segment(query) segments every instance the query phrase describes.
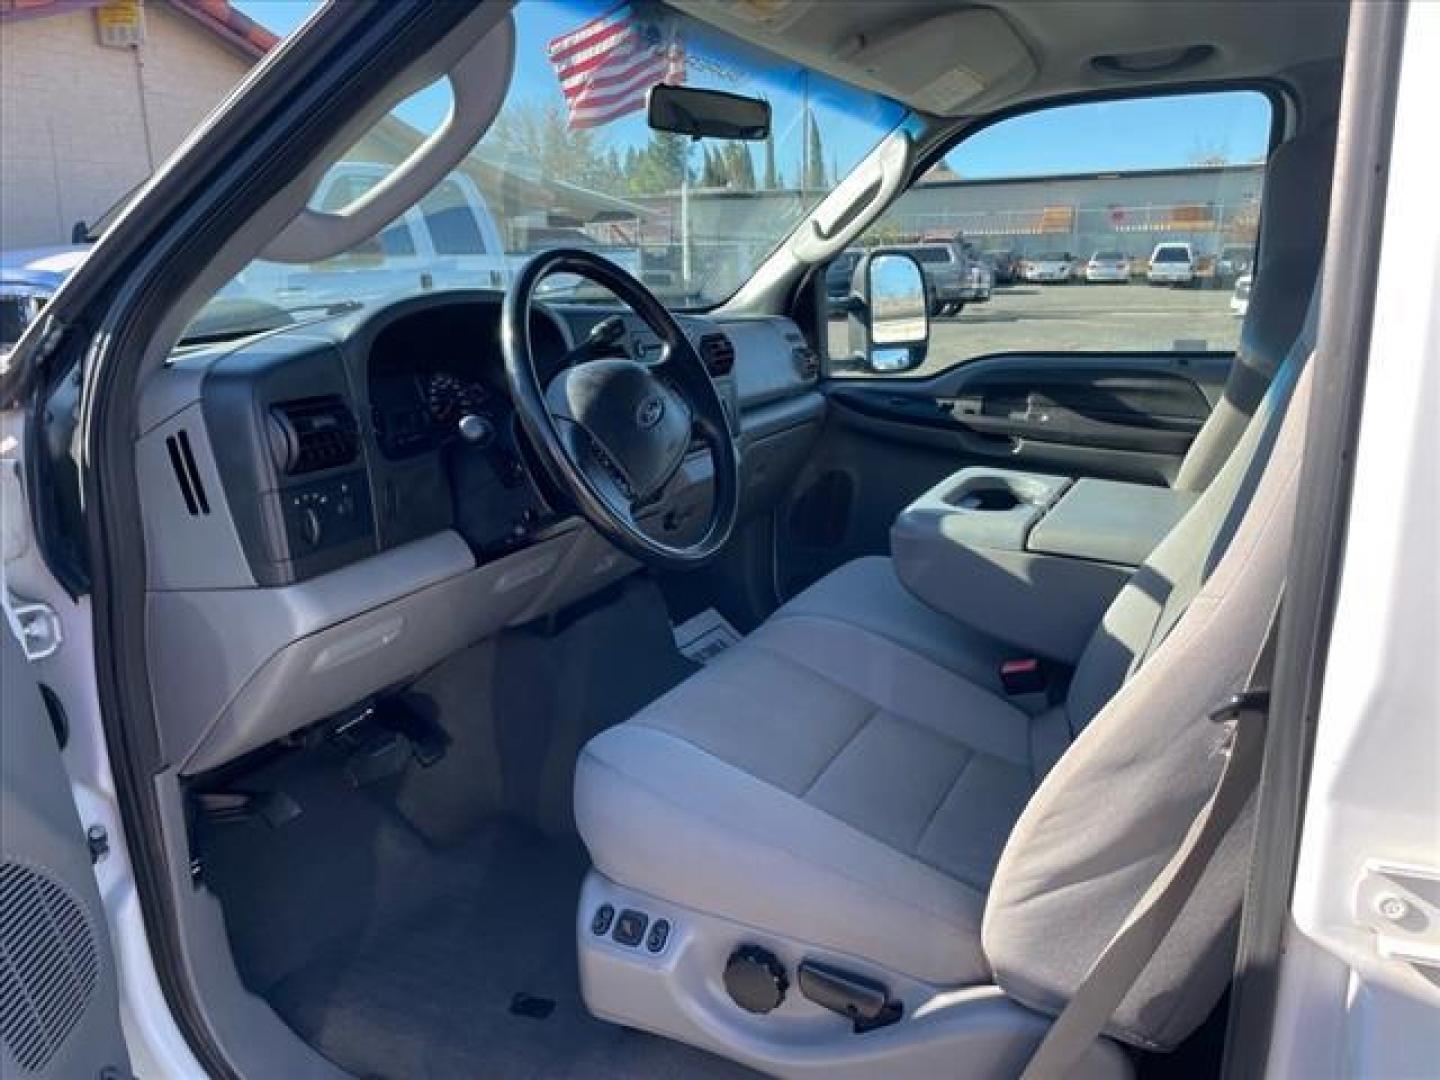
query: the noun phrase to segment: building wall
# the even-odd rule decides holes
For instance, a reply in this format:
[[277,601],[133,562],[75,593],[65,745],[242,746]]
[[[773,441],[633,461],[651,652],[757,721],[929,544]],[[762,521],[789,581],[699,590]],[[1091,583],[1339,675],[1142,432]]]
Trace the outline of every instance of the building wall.
[[[1213,169],[1199,168],[1157,173],[960,182],[922,185],[904,194],[875,227],[882,232],[911,240],[928,231],[962,233],[986,249],[1010,248],[1026,253],[1068,248],[1087,255],[1098,246],[1117,247],[1133,255],[1147,255],[1155,241],[1170,238],[1192,240],[1201,252],[1212,254],[1226,243],[1248,240],[1253,235],[1263,184],[1263,165],[1247,165]],[[776,220],[797,220],[820,194],[811,192],[803,201],[795,190],[737,193],[700,190],[690,194],[690,228],[696,247],[737,245],[751,248],[750,259],[774,246]],[[633,199],[656,213],[678,241],[679,197],[670,194]],[[1215,227],[1184,229],[1174,227],[1174,208],[1214,207]],[[1048,232],[1037,228],[1048,208],[1073,209],[1069,228]],[[1113,213],[1122,210],[1118,226]]]
[[93,222],[121,196],[148,177],[248,71],[253,61],[225,45],[186,16],[174,13],[159,2],[145,5],[146,40],[137,50],[100,47],[93,12],[84,10],[6,22],[0,32],[0,127],[4,143],[0,172],[0,249],[69,243],[72,224],[79,219]]
[[905,236],[932,233],[962,234],[985,248],[1010,248],[1025,253],[1064,248],[1087,256],[1097,248],[1114,248],[1133,256],[1147,255],[1152,245],[1166,239],[1189,240],[1203,253],[1214,254],[1226,243],[1254,241],[1263,184],[1264,167],[1258,164],[1149,173],[1015,180],[955,182],[920,186],[904,194],[882,219],[882,226]]

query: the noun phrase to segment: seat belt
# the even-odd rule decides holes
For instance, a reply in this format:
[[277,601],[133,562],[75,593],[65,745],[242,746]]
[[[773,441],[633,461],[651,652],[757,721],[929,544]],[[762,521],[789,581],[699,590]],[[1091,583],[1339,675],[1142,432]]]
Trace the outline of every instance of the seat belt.
[[1232,727],[1227,757],[1211,795],[1192,822],[1180,846],[1098,956],[1028,1062],[1021,1080],[1056,1080],[1068,1076],[1093,1042],[1097,1039],[1178,918],[1213,855],[1257,785],[1261,771],[1279,618],[1278,603],[1244,689],[1210,714],[1210,720]]

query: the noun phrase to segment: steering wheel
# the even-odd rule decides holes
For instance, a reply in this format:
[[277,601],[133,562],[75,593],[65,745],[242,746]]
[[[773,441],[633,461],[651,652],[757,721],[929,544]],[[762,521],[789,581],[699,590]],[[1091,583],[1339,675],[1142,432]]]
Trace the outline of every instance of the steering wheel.
[[[504,300],[500,339],[515,412],[550,478],[572,498],[583,516],[615,546],[646,564],[668,569],[693,569],[715,556],[731,536],[739,510],[738,453],[718,392],[693,344],[670,312],[643,284],[612,262],[585,250],[558,248],[538,253],[524,265]],[[535,365],[530,332],[533,298],[543,279],[557,273],[576,274],[608,289],[662,341],[658,361],[645,363],[603,355],[624,337],[624,324],[618,317],[600,322],[590,339],[567,355],[565,367],[543,387]],[[701,538],[689,545],[670,544],[646,531],[640,522],[644,511],[658,502],[683,463],[697,435],[709,451],[714,477],[710,512]]]

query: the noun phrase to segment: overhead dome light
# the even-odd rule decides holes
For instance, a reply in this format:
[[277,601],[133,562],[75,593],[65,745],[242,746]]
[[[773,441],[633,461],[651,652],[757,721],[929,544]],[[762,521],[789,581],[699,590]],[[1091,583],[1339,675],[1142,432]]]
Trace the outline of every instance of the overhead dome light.
[[1213,56],[1217,50],[1212,44],[1201,44],[1120,54],[1107,54],[1093,57],[1090,62],[1094,69],[1106,75],[1133,78],[1172,74],[1199,66]]

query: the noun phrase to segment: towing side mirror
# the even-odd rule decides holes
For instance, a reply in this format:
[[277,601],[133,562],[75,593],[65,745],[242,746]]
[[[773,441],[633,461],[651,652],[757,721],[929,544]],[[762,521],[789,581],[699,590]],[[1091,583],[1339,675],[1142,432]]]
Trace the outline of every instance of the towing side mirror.
[[879,251],[866,254],[857,264],[852,281],[852,303],[848,318],[850,352],[861,359],[865,369],[879,374],[896,374],[916,369],[924,363],[928,348],[929,329],[926,281],[920,263],[907,253],[890,251]]

